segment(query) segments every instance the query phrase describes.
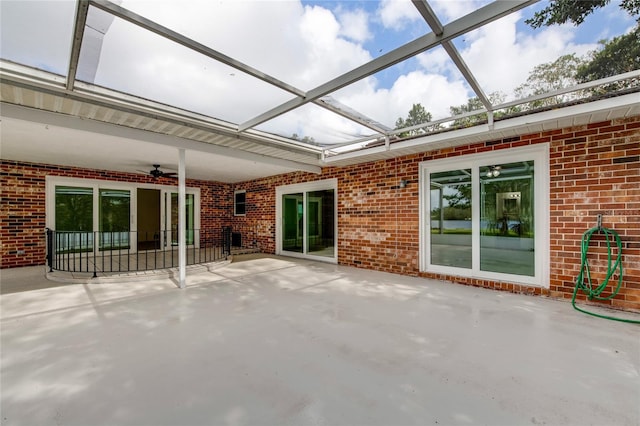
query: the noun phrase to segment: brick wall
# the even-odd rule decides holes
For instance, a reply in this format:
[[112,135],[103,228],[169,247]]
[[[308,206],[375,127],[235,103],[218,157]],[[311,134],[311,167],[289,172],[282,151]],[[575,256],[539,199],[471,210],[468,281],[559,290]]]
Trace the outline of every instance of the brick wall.
[[[234,224],[249,227],[256,224],[260,230],[260,246],[264,252],[275,253],[275,186],[332,178],[338,178],[338,262],[345,265],[437,279],[513,292],[543,295],[559,298],[571,298],[580,265],[580,240],[583,232],[595,225],[596,215],[603,214],[603,226],[616,229],[623,241],[624,282],[618,297],[604,304],[617,308],[640,311],[640,116],[631,119],[611,121],[449,148],[382,161],[372,162],[342,168],[326,167],[320,175],[297,173],[237,184],[236,189],[247,189],[247,216],[234,218]],[[550,274],[547,288],[449,275],[419,272],[419,228],[418,181],[419,163],[426,161],[526,146],[548,142],[550,146]],[[591,262],[594,278],[601,277],[606,258],[604,241],[589,252],[599,257]],[[406,188],[397,190],[401,178],[410,181]]]
[[[580,239],[583,232],[595,225],[596,215],[603,214],[603,226],[616,229],[623,241],[624,282],[618,297],[605,304],[617,308],[640,311],[640,116],[628,119],[611,121],[484,142],[340,168],[328,167],[319,175],[299,172],[230,185],[189,181],[189,185],[201,187],[203,212],[201,216],[202,226],[230,225],[266,253],[275,253],[275,190],[277,186],[331,178],[338,179],[338,263],[346,265],[438,279],[508,291],[547,295],[558,298],[571,298],[580,264]],[[550,263],[549,289],[512,283],[419,272],[418,265],[419,224],[418,173],[420,162],[530,145],[549,142],[550,150]],[[44,178],[46,174],[113,180],[115,174],[123,180],[150,182],[144,176],[9,162],[3,162],[1,174],[2,194],[2,267],[44,263],[44,240],[40,237],[44,227]],[[605,261],[604,242],[599,240],[590,251],[595,257],[591,264],[595,278],[601,277]],[[233,216],[233,190],[246,190],[247,216]],[[409,180],[409,185],[401,190],[397,187],[401,179]],[[16,251],[22,249],[27,253],[17,256]]]
[[[0,164],[0,198],[1,202],[0,213],[0,236],[1,268],[37,265],[45,263],[46,250],[44,234],[46,225],[45,219],[46,175],[55,176],[127,182],[175,185],[176,179],[164,178],[154,179],[149,176],[101,170],[94,170],[71,167],[55,166],[2,160]],[[222,183],[192,180],[187,180],[187,186],[201,188],[201,229],[219,229],[229,224],[231,203],[230,186]]]
[[[551,176],[550,189],[551,228],[550,249],[551,257],[550,294],[555,297],[570,298],[580,266],[580,240],[584,231],[596,225],[597,214],[603,215],[602,226],[613,229],[619,233],[623,244],[623,266],[624,282],[618,296],[608,304],[616,308],[640,310],[640,116],[635,119],[600,123],[551,132],[550,171]],[[592,275],[599,283],[606,269],[606,244],[601,236],[596,236],[589,250]]]

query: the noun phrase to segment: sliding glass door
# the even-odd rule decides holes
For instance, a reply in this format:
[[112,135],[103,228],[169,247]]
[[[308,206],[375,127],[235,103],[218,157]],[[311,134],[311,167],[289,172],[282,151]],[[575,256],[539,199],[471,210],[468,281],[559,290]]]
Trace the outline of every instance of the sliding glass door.
[[306,213],[307,219],[307,246],[307,253],[320,256],[333,257],[335,244],[335,237],[334,233],[335,223],[334,219],[335,195],[334,190],[313,191],[307,193]]
[[[47,180],[47,226],[57,232],[57,246],[59,251],[67,253],[84,253],[93,251],[120,250],[142,251],[168,249],[178,244],[178,195],[176,188],[157,185],[140,185],[129,183],[53,177]],[[185,236],[187,245],[199,247],[199,225],[200,191],[195,188],[187,188],[185,204],[186,220]]]
[[287,251],[302,253],[304,240],[303,225],[303,218],[304,208],[303,200],[304,194],[300,193],[294,193],[292,194],[286,194],[282,196],[283,212],[283,223],[282,250]]
[[421,270],[456,275],[541,285],[547,285],[548,257],[545,249],[548,245],[548,153],[545,145],[503,151],[479,154],[460,158],[425,162],[421,166],[421,183],[426,191],[422,196],[421,257]]
[[[166,203],[167,213],[164,217],[170,221],[170,225],[165,228],[170,230],[170,235],[171,245],[178,245],[179,237],[178,221],[179,213],[179,207],[178,193],[173,192],[165,194],[167,198]],[[195,203],[195,199],[194,194],[188,193],[185,196],[186,228],[186,245],[194,245],[195,219],[195,213],[194,209]]]
[[280,219],[277,226],[278,253],[307,257],[319,257],[333,260],[337,259],[336,246],[336,189],[335,180],[330,180],[305,184],[293,185],[277,188],[277,202],[276,211]]

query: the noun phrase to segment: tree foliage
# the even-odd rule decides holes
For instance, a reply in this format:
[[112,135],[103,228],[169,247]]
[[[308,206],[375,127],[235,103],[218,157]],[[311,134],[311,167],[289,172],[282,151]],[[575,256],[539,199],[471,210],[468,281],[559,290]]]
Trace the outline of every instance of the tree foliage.
[[[638,25],[631,33],[616,37],[609,41],[601,41],[601,48],[591,53],[591,56],[586,63],[579,65],[575,77],[577,82],[585,82],[620,74],[640,68],[640,0],[622,0],[619,7],[632,16],[637,17]],[[609,4],[611,0],[552,0],[548,6],[535,14],[533,18],[524,21],[534,28],[570,22],[577,26],[584,22],[585,18],[596,10]],[[620,84],[611,85],[607,90],[619,87],[625,87],[635,82],[629,82]]]
[[[484,106],[478,97],[473,97],[468,100],[467,103],[457,106],[450,106],[450,112],[452,116],[460,115],[471,112],[478,111],[480,112],[476,115],[472,115],[456,119],[452,122],[452,127],[468,127],[486,122],[487,118],[486,112],[482,111]],[[499,91],[495,91],[488,95],[489,102],[493,105],[497,105],[503,103],[506,98],[505,94]],[[502,111],[494,115],[494,117],[499,117],[506,114],[516,112],[511,109],[508,111]]]
[[[542,10],[534,14],[534,17],[524,21],[529,25],[534,28],[570,22],[577,26],[584,22],[585,18],[597,9],[605,6],[610,3],[610,0],[552,0],[548,6]],[[640,15],[640,0],[622,0],[620,4],[621,9],[627,11],[631,16]]]
[[[520,99],[543,94],[574,86],[581,83],[592,81],[640,69],[640,17],[638,17],[638,24],[631,33],[616,37],[609,41],[600,41],[600,48],[592,52],[587,57],[578,57],[575,53],[561,56],[554,61],[536,66],[530,73],[526,81],[515,89],[515,96]],[[582,24],[587,17],[596,10],[609,4],[611,0],[551,0],[547,6],[525,22],[534,28],[559,24],[572,23],[576,26]],[[530,102],[525,105],[521,105],[494,112],[494,119],[524,111],[556,105],[593,93],[600,93],[640,85],[639,79],[629,79],[629,81],[615,83],[592,90],[554,96]],[[478,113],[455,119],[450,126],[454,128],[467,127],[485,123],[487,118],[484,106],[478,97],[472,97],[465,104],[449,107],[452,116],[457,116],[478,111]],[[406,119],[398,118],[395,129],[401,129],[431,121],[431,115],[419,104],[413,104]],[[640,0],[621,0],[620,7],[632,16],[640,16]],[[487,97],[493,106],[503,103],[506,97],[502,92],[494,92]],[[400,134],[404,137],[421,134],[429,130],[442,128],[438,125],[432,125]]]
[[577,81],[583,82],[591,81],[635,70],[640,69],[640,24],[631,33],[616,37],[607,42],[601,41],[601,48],[591,53],[591,57],[589,61],[583,64],[577,69],[576,76]]
[[[420,103],[413,104],[406,119],[400,118],[397,119],[395,125],[395,129],[401,129],[430,122],[432,119],[432,114],[425,109]],[[431,131],[439,129],[440,125],[428,125],[426,126],[415,129],[399,134],[400,137],[406,137],[419,135]]]
[[[547,93],[569,87],[574,86],[578,83],[576,76],[579,68],[585,64],[585,60],[573,54],[570,54],[561,56],[553,62],[545,63],[535,66],[524,83],[515,89],[515,94],[517,98],[524,98]],[[570,100],[568,94],[541,99],[531,102],[527,105],[527,109],[532,109],[559,104]]]
[[309,136],[305,136],[301,138],[297,133],[294,133],[291,137],[291,139],[302,142],[310,144],[316,144],[315,140],[314,138]]

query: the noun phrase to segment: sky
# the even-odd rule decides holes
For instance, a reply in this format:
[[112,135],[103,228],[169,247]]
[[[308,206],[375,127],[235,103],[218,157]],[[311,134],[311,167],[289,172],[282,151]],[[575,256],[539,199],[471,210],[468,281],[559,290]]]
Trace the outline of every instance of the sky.
[[[121,6],[128,9],[302,90],[309,90],[429,32],[429,28],[409,0],[360,1],[239,0],[163,1],[121,0]],[[82,53],[79,79],[235,123],[242,123],[292,98],[290,94],[118,19],[110,20],[101,11],[91,10]],[[631,31],[636,21],[619,8],[619,1],[615,0],[576,28],[572,24],[532,29],[522,22],[549,3],[544,1],[455,39],[454,43],[486,94],[499,91],[512,100],[514,89],[525,81],[534,66],[552,61],[565,54],[584,55],[596,48],[598,41]],[[449,107],[464,104],[475,95],[443,50],[435,48],[330,94],[335,100],[392,129],[399,116],[405,118],[413,103],[420,103],[436,119],[450,116]],[[64,75],[68,64],[72,24],[75,6],[73,1],[0,0],[1,37],[0,54],[3,58]],[[312,137],[318,143],[336,143],[368,135],[371,131],[315,105],[307,105],[261,125],[257,128],[286,136]],[[445,0],[429,2],[443,24],[453,21],[488,3],[484,0]]]

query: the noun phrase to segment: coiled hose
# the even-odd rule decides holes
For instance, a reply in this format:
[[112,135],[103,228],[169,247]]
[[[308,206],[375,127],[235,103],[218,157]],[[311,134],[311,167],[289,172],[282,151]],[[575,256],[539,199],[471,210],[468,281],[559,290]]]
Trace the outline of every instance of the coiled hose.
[[[587,311],[576,306],[576,296],[579,288],[585,292],[589,300],[612,300],[618,293],[623,281],[623,271],[621,259],[622,253],[622,243],[619,234],[614,230],[605,228],[600,225],[600,216],[598,219],[598,226],[588,230],[582,235],[581,246],[581,266],[580,271],[576,280],[576,286],[573,293],[572,302],[572,306],[577,310],[586,314],[601,318],[623,322],[640,324],[640,321],[622,318],[618,318]],[[607,274],[599,285],[595,286],[592,282],[587,256],[590,241],[593,235],[600,232],[604,233],[607,245]],[[612,294],[608,296],[600,296],[608,285],[609,281],[617,271],[618,277],[618,282]],[[611,242],[613,236],[617,247],[617,255],[615,260],[612,264],[612,247]]]

